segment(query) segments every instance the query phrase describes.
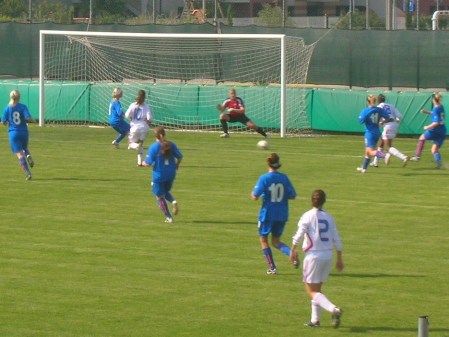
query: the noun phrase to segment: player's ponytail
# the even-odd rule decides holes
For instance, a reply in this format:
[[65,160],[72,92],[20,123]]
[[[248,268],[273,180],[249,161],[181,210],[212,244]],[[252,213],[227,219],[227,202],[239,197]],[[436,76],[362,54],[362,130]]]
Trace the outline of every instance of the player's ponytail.
[[375,95],[371,94],[367,96],[367,102],[369,106],[373,106],[375,105],[377,101],[377,97]]
[[281,167],[280,159],[277,153],[271,153],[267,159],[267,163],[269,167],[276,170],[277,169]]
[[324,191],[319,189],[314,191],[313,192],[311,198],[312,203],[313,207],[319,208],[323,208],[322,207],[326,201],[326,195]]
[[123,96],[123,92],[121,88],[117,87],[113,89],[112,96],[114,99],[118,99]]
[[16,105],[19,102],[20,98],[20,92],[17,90],[12,90],[10,93],[10,98],[9,105],[14,106],[12,105]]
[[145,101],[146,97],[146,94],[144,90],[139,90],[136,98],[136,102],[138,105],[142,105]]
[[436,92],[433,96],[434,101],[438,104],[440,104],[442,100],[442,96],[441,94],[437,92],[437,94]]
[[161,153],[164,157],[164,158],[168,159],[171,157],[172,153],[171,143],[166,139],[165,138],[165,131],[163,127],[159,126],[154,129],[154,130],[156,138],[160,141],[161,145]]

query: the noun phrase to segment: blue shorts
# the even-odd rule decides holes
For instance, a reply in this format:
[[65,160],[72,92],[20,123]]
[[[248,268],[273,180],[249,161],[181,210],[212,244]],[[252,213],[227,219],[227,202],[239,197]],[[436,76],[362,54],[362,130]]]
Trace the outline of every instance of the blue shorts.
[[431,131],[433,130],[428,130],[424,132],[424,136],[426,140],[432,140],[440,149],[443,144],[445,140],[446,135],[433,132]]
[[377,148],[378,141],[380,137],[380,134],[366,133],[365,134],[365,147],[370,148]]
[[130,130],[130,125],[124,121],[123,120],[118,123],[110,126],[119,133],[121,134],[125,134],[129,132]]
[[283,233],[286,223],[285,221],[271,221],[260,222],[259,220],[258,228],[259,236],[265,237],[269,235],[271,232],[272,236],[278,237],[281,237]]
[[159,182],[152,182],[152,190],[154,195],[157,196],[165,196],[171,189],[173,185],[174,180],[167,180],[169,181]]
[[29,136],[28,132],[22,132],[10,131],[8,134],[9,138],[10,146],[13,153],[18,153],[28,148],[28,142]]

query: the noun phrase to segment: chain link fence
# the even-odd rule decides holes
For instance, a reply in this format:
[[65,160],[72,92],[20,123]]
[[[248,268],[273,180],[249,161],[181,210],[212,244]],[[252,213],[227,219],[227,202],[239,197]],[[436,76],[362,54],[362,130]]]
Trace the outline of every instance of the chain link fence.
[[[289,7],[284,10],[279,1],[272,4],[258,5],[253,17],[242,17],[242,8],[241,4],[219,0],[164,1],[160,0],[14,0],[0,0],[0,22],[40,23],[77,24],[117,24],[136,25],[155,24],[168,25],[191,24],[201,24],[208,23],[214,25],[218,23],[230,26],[250,26],[248,25],[279,27],[314,28],[331,28],[361,30],[385,30],[388,25],[385,18],[379,16],[372,9],[367,12],[362,8],[347,8],[339,6],[338,16],[328,16],[323,12],[316,16],[294,16],[294,7]],[[432,30],[432,19],[430,15],[416,15],[406,12],[394,11],[393,24],[392,29],[428,30]],[[440,17],[438,26],[440,30],[446,30],[448,26],[448,21],[447,17]]]

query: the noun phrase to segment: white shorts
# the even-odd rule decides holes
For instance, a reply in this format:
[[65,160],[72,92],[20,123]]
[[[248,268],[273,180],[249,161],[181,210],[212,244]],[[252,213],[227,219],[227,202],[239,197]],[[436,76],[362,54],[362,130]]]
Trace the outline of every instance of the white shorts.
[[312,283],[317,284],[327,281],[330,272],[333,259],[332,255],[332,251],[322,251],[318,252],[307,252],[303,262],[303,282],[308,284]]
[[139,130],[132,131],[130,132],[128,138],[130,143],[136,143],[140,141],[142,141],[143,142],[147,137],[149,133],[149,130],[145,130],[137,129]]
[[398,125],[400,125],[396,122],[392,122],[385,124],[382,134],[382,139],[394,139],[397,135],[398,129]]

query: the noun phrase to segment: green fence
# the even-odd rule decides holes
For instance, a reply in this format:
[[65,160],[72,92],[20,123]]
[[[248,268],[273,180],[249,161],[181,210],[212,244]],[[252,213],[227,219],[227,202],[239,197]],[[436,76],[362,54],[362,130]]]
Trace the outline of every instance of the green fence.
[[[362,90],[328,89],[319,89],[306,89],[306,116],[312,129],[331,132],[363,132],[363,126],[358,123],[358,116],[361,110],[365,107],[367,94],[376,94],[383,93],[389,102],[395,105],[403,114],[403,120],[398,131],[402,134],[412,135],[422,133],[423,126],[429,123],[428,116],[418,112],[423,108],[431,110],[431,92],[406,92]],[[214,121],[215,125],[219,125],[216,111],[209,108],[202,102],[203,98],[211,95],[210,91],[215,90],[226,92],[227,88],[215,86],[179,85],[147,85],[143,88],[149,93],[149,104],[160,107],[154,110],[154,123],[164,123],[175,118],[187,127],[191,124],[199,124],[206,119]],[[107,107],[109,103],[110,96],[105,94],[104,86],[108,86],[107,93],[112,92],[112,84],[93,85],[89,83],[81,83],[65,84],[56,83],[46,86],[46,100],[52,102],[53,106],[59,107],[48,112],[46,119],[63,122],[81,121],[95,124],[107,122]],[[0,82],[0,104],[5,107],[8,103],[9,92],[14,89],[20,89],[22,97],[22,102],[28,106],[34,118],[38,118],[38,81],[16,81],[8,80]],[[272,88],[248,87],[238,89],[248,106],[248,113],[251,117],[251,101],[255,97],[260,100],[261,94],[255,91],[264,90],[263,94],[268,101],[274,100],[275,94]],[[265,112],[270,115],[269,123],[263,115],[253,120],[264,127],[275,128],[280,128],[279,102],[275,102],[273,110]],[[158,90],[173,90],[176,94],[177,99],[171,104],[169,109],[157,101]],[[304,95],[299,89],[289,88],[287,96],[291,99],[299,99],[294,95]],[[136,83],[134,87],[126,88],[130,92],[135,92],[142,87]],[[289,110],[288,114],[299,114],[305,111]],[[449,96],[449,94],[443,93],[443,97]]]
[[361,111],[366,105],[366,98],[368,94],[377,94],[382,93],[385,95],[388,102],[396,106],[403,115],[403,120],[400,125],[399,133],[409,135],[422,133],[424,125],[429,123],[428,115],[425,115],[419,112],[423,108],[431,110],[431,93],[427,92],[401,92],[356,90],[313,89],[312,110],[312,128],[316,130],[320,130],[340,132],[359,132],[363,131],[363,126],[358,123],[358,116]]
[[[351,87],[385,87],[391,89],[404,87],[419,88],[449,88],[449,68],[446,63],[449,58],[449,31],[377,31],[367,30],[361,31],[300,28],[234,27],[221,25],[221,32],[231,34],[254,34],[279,33],[303,38],[307,44],[318,42],[310,63],[307,82],[319,85],[345,85]],[[0,57],[0,76],[10,75],[15,77],[32,79],[38,77],[39,53],[39,30],[63,30],[153,33],[215,33],[216,27],[209,24],[168,26],[156,25],[129,26],[125,25],[60,25],[48,23],[44,24],[22,24],[10,22],[0,24],[0,40],[4,51]]]

